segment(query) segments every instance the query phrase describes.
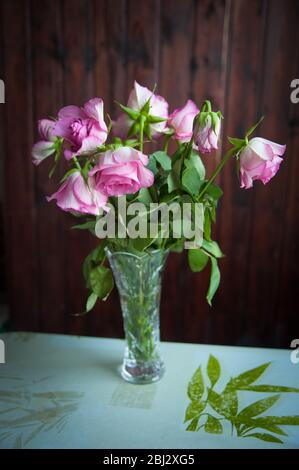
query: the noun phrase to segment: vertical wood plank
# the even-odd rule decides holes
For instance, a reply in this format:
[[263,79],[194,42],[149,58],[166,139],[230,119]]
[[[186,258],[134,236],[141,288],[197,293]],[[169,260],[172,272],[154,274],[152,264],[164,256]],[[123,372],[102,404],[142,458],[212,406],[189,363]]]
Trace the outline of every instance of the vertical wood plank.
[[[39,304],[40,324],[41,331],[54,332],[66,332],[65,278],[67,271],[65,264],[65,240],[66,236],[64,224],[65,216],[57,207],[55,203],[47,203],[46,196],[56,191],[63,172],[63,161],[50,181],[48,175],[54,160],[50,158],[34,169],[36,181],[35,190],[35,202],[37,233],[38,269],[38,282],[37,286],[40,296]],[[59,2],[47,0],[42,3],[35,0],[31,2],[32,8],[32,44],[33,66],[33,115],[35,127],[39,118],[57,115],[58,110],[62,105],[64,58],[64,48],[61,36],[61,14]],[[40,138],[35,130],[35,141]]]
[[169,102],[171,106],[170,110],[181,107],[191,94],[190,83],[190,51],[192,50],[193,32],[194,1],[190,0],[186,0],[182,2],[179,0],[167,0],[161,2],[161,30],[160,37],[161,44],[160,48],[159,91]]
[[[7,302],[6,295],[7,290],[6,283],[6,265],[8,261],[7,259],[5,247],[5,228],[6,226],[4,217],[4,199],[5,195],[4,188],[4,131],[4,104],[0,103],[0,143],[1,141],[0,150],[0,304]],[[4,50],[2,21],[3,15],[2,3],[0,3],[1,32],[0,33],[0,49],[2,52],[0,55],[0,79],[4,81],[4,63],[3,50]]]
[[[276,344],[277,338],[275,330],[272,325],[277,293],[280,288],[279,255],[283,241],[285,196],[288,182],[287,181],[288,152],[278,174],[266,187],[256,186],[254,192],[254,200],[252,218],[254,222],[249,255],[251,262],[249,266],[248,283],[250,295],[248,297],[247,330],[256,337],[260,344]],[[259,131],[259,135],[263,135],[270,140],[281,143],[287,143],[288,131],[288,122],[290,103],[290,82],[294,78],[295,68],[294,51],[293,46],[296,42],[297,34],[298,4],[294,1],[287,2],[287,7],[282,3],[276,0],[269,1],[267,21],[267,40],[264,59],[264,77],[261,101],[262,110],[267,116]]]
[[155,84],[157,84],[159,69],[159,45],[160,23],[160,0],[149,0],[145,2],[141,2],[138,0],[128,0],[128,15],[127,54],[127,83],[128,91],[132,89],[135,80],[150,89],[154,89]]
[[5,182],[8,259],[9,298],[13,324],[13,328],[36,331],[39,327],[38,308],[36,236],[35,227],[35,213],[33,201],[33,190],[34,186],[33,169],[31,163],[32,122],[31,59],[30,28],[30,3],[17,0],[15,2],[3,2],[3,24],[6,100],[4,111],[5,115]]
[[[85,0],[63,0],[62,5],[62,15],[63,21],[62,26],[65,51],[64,88],[64,105],[74,104],[82,107],[86,101],[94,96],[94,77],[95,53],[93,41],[94,34],[93,25],[93,16],[92,2]],[[93,246],[92,236],[85,231],[71,230],[70,227],[75,224],[73,216],[66,216],[68,220],[65,238],[65,244],[66,254],[65,265],[67,280],[67,295],[68,327],[70,332],[76,334],[86,334],[87,326],[86,317],[74,317],[73,315],[84,311],[87,295],[82,274],[82,262]],[[101,23],[97,26],[101,29]]]
[[[297,293],[298,279],[298,270],[297,261],[298,257],[299,219],[299,204],[298,185],[297,181],[299,172],[298,161],[296,157],[296,153],[299,146],[299,108],[298,104],[290,102],[289,106],[288,135],[286,161],[286,176],[287,184],[285,191],[282,228],[283,232],[283,239],[279,256],[279,286],[276,290],[277,295],[276,300],[275,311],[273,317],[273,324],[275,324],[275,338],[277,342],[288,348],[290,345],[291,340],[295,339],[299,321],[298,313],[299,307],[299,301]],[[299,78],[299,52],[297,48],[294,64],[293,78]],[[293,14],[297,19],[299,16],[299,11],[298,4],[293,6]],[[299,32],[297,28],[297,35],[296,44],[298,44],[299,38]]]
[[[228,28],[231,11],[231,1],[224,2],[216,1],[195,2],[193,46],[190,53],[191,89],[193,98],[199,109],[204,99],[210,99],[214,110],[220,110],[224,113],[226,101],[227,62],[230,55],[228,48],[229,32]],[[196,274],[191,273],[187,265],[186,270],[186,289],[197,294],[189,295],[185,301],[183,317],[185,336],[189,341],[209,342],[215,331],[217,310],[215,310],[216,298],[212,310],[208,305],[205,297],[208,288],[210,271],[208,267],[204,272]],[[218,152],[202,157],[206,167],[207,175],[210,175],[215,168],[220,158],[222,144]],[[218,223],[222,213],[218,211]],[[212,234],[216,238],[215,227]]]
[[[189,98],[191,91],[190,54],[192,50],[194,25],[193,19],[194,11],[194,2],[190,0],[181,1],[177,0],[161,1],[160,42],[159,92],[169,103],[171,113],[176,108],[184,105],[185,101]],[[190,275],[186,260],[186,252],[181,255],[170,254],[164,278],[161,307],[161,324],[162,338],[167,340],[184,339],[190,335],[190,331],[184,331],[184,316],[186,312],[186,297],[182,295],[176,295],[180,292],[188,293],[189,289],[188,283],[190,279]]]
[[[298,185],[299,163],[296,157],[296,153],[299,146],[299,109],[298,104],[290,104],[289,134],[287,145],[287,162],[286,160],[287,185],[285,189],[286,195],[284,199],[284,204],[282,225],[283,229],[283,240],[280,251],[279,260],[279,285],[276,290],[276,302],[272,323],[275,327],[274,334],[276,343],[281,345],[286,348],[289,348],[291,341],[297,337],[299,302],[297,293],[298,285],[298,266],[297,262],[299,254],[298,249],[299,227],[299,204]],[[297,54],[297,65],[294,77],[299,77],[299,57]]]
[[119,108],[114,101],[126,102],[127,96],[127,85],[126,81],[127,71],[127,0],[112,0],[100,1],[94,0],[94,32],[96,57],[95,72],[96,91],[104,100],[106,112],[110,114],[112,118],[115,118],[115,114],[119,112]]
[[[105,112],[114,120],[119,110],[114,101],[126,102],[127,96],[126,82],[127,70],[126,42],[127,32],[126,30],[127,26],[127,4],[126,0],[112,0],[99,2],[95,0],[93,12],[94,43],[96,60],[94,72],[95,84],[95,94],[104,100]],[[98,301],[96,307],[86,318],[89,334],[107,337],[123,337],[123,325],[119,300],[117,291],[115,287],[106,302]],[[92,239],[92,244],[94,248],[101,240]]]
[[[224,192],[218,213],[217,230],[221,245],[226,257],[220,261],[221,271],[221,285],[215,301],[216,319],[215,340],[219,343],[228,342],[246,342],[250,339],[246,336],[246,331],[242,331],[248,314],[246,307],[247,275],[247,267],[250,262],[248,249],[251,242],[251,231],[255,222],[251,216],[251,209],[255,189],[246,191],[239,188],[235,162],[231,160],[224,169],[221,176],[221,182]],[[263,69],[260,64],[263,60],[263,53],[265,18],[267,13],[266,2],[258,0],[252,2],[249,10],[247,1],[232,2],[233,7],[230,28],[231,35],[230,42],[230,56],[227,80],[226,101],[223,136],[230,135],[238,137],[243,137],[247,129],[259,119],[259,99],[263,76]],[[229,148],[226,141],[223,149]],[[246,22],[241,20],[246,16]]]

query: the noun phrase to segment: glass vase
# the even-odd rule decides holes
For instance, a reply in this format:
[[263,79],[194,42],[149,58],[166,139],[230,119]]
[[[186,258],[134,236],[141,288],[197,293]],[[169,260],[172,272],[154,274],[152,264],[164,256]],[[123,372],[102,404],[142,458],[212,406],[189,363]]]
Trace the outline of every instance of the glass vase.
[[156,250],[138,255],[127,252],[116,251],[106,246],[106,253],[112,270],[119,294],[124,324],[126,344],[121,374],[126,381],[136,384],[142,384],[155,382],[161,378],[165,369],[159,350],[160,335],[159,320],[159,311],[161,288],[161,276],[166,260],[168,252],[164,250]]

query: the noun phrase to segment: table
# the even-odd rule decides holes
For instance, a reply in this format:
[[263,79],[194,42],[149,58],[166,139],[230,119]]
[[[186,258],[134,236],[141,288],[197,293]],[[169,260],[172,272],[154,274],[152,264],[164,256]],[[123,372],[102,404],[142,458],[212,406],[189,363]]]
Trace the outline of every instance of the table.
[[[0,448],[95,448],[113,449],[117,448],[180,449],[231,448],[299,448],[299,426],[282,426],[289,436],[282,436],[283,444],[262,441],[254,438],[244,438],[233,435],[223,421],[223,434],[208,434],[203,428],[195,432],[186,431],[185,412],[190,401],[187,395],[188,384],[196,369],[202,364],[204,380],[208,381],[205,370],[210,353],[220,361],[222,373],[215,390],[220,390],[229,378],[267,362],[273,361],[256,384],[261,383],[299,387],[299,364],[294,364],[290,359],[290,351],[284,350],[162,342],[161,352],[166,364],[166,374],[160,382],[148,385],[132,385],[124,382],[117,372],[122,359],[124,340],[34,333],[15,332],[0,335],[5,344],[6,364],[0,364]],[[299,415],[299,393],[282,393],[279,401],[264,414],[281,415]],[[239,399],[240,410],[252,402],[263,398],[270,394],[241,391]]]

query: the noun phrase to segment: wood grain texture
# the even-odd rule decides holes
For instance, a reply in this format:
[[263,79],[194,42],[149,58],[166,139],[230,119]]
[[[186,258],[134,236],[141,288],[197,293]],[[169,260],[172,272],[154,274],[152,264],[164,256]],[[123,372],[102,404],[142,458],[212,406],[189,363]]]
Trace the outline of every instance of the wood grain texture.
[[39,330],[40,322],[38,309],[37,266],[37,245],[35,225],[36,218],[34,200],[34,170],[30,162],[30,149],[33,137],[32,132],[33,121],[32,108],[32,55],[30,21],[31,10],[28,2],[18,1],[12,2],[3,2],[3,15],[4,59],[6,92],[4,146],[5,144],[5,185],[8,261],[9,299],[14,322],[19,329]]
[[[33,168],[29,149],[37,137],[35,121],[46,115],[54,115],[63,104],[82,104],[94,95],[104,98],[106,112],[115,117],[119,113],[115,100],[125,102],[135,79],[152,89],[156,83],[158,92],[168,100],[171,112],[191,97],[199,105],[208,97],[224,114],[223,135],[242,136],[245,130],[264,113],[267,117],[257,133],[265,137],[287,145],[287,155],[279,173],[265,188],[258,184],[250,191],[240,190],[233,165],[227,166],[219,179],[226,193],[220,205],[214,234],[227,256],[221,261],[222,282],[212,309],[206,304],[205,295],[208,284],[208,272],[195,275],[188,270],[186,255],[170,255],[164,277],[161,307],[161,335],[164,340],[288,347],[299,328],[297,286],[299,278],[297,268],[299,228],[297,179],[299,172],[297,153],[299,149],[298,128],[298,106],[290,102],[290,81],[299,76],[298,33],[299,8],[296,0],[145,0],[34,0],[1,0],[2,21],[1,64],[6,85],[7,103],[1,109],[3,128],[0,134],[5,165],[5,216],[7,276],[13,328],[20,329],[120,337],[123,332],[118,296],[115,290],[107,302],[98,304],[94,312],[84,317],[71,316],[84,310],[86,295],[81,266],[84,258],[97,242],[87,233],[71,230],[72,218],[46,202],[45,197],[57,188],[57,178],[48,181],[49,163]],[[205,158],[208,173],[212,171],[221,155],[221,151]],[[58,169],[58,176],[64,172],[63,162]],[[224,139],[220,151],[228,147]]]

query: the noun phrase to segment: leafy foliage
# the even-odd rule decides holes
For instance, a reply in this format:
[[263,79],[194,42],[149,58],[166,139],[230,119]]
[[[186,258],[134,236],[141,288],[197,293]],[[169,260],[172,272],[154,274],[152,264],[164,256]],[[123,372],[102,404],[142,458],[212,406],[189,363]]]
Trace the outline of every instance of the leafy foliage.
[[[294,387],[270,385],[251,385],[259,379],[271,363],[266,363],[230,379],[221,393],[213,389],[220,379],[221,373],[221,367],[219,362],[214,356],[210,354],[205,372],[211,385],[206,385],[201,366],[196,370],[188,385],[187,392],[190,402],[185,413],[185,422],[189,422],[186,431],[197,431],[203,427],[206,433],[222,434],[224,430],[222,421],[227,421],[231,424],[232,433],[236,432],[237,436],[244,438],[249,437],[272,443],[283,444],[282,440],[277,436],[287,436],[286,431],[279,426],[284,425],[299,425],[299,416],[259,416],[272,407],[281,397],[280,393],[299,393],[299,389]],[[239,410],[238,393],[245,390],[255,392],[270,392],[275,394],[257,401]]]
[[106,300],[114,286],[113,276],[110,269],[102,265],[105,260],[105,243],[103,242],[95,248],[85,259],[83,265],[83,273],[87,287],[90,291],[90,293],[86,303],[86,313],[93,309],[98,299]]
[[[188,257],[190,269],[194,272],[200,272],[210,265],[210,281],[206,298],[210,305],[220,283],[220,272],[217,261],[224,256],[219,246],[211,237],[212,225],[216,220],[216,210],[219,198],[223,195],[221,189],[207,180],[204,166],[200,157],[192,148],[192,143],[179,144],[177,150],[171,158],[165,150],[156,151],[149,156],[148,168],[152,171],[155,177],[155,184],[149,188],[141,188],[138,193],[125,196],[126,209],[135,201],[144,204],[145,210],[143,216],[147,224],[152,218],[151,203],[165,204],[169,206],[175,201],[181,208],[181,215],[180,224],[184,234],[177,235],[177,222],[170,220],[169,233],[165,239],[163,232],[163,225],[158,220],[156,235],[148,234],[147,238],[138,238],[109,239],[109,244],[122,251],[132,252],[136,255],[156,249],[163,249],[179,253],[183,251],[185,240],[195,242],[195,248],[188,250]],[[86,285],[90,292],[86,304],[86,312],[91,310],[98,299],[106,300],[113,286],[113,280],[110,269],[104,265],[105,257],[104,251],[105,241],[85,259],[83,269]],[[96,236],[97,218],[84,217],[82,223],[75,225],[72,229],[87,230]],[[133,120],[132,128],[129,134],[133,136],[140,131],[134,127],[141,125],[140,124],[135,111],[121,105],[122,110]],[[204,216],[203,227],[198,225],[198,221],[195,215],[197,203],[202,203]],[[120,138],[115,138],[114,144],[109,145],[112,149],[124,145],[135,146],[137,141],[129,140],[122,142]],[[191,215],[184,219],[183,204],[187,202],[191,205]],[[194,234],[203,230],[203,243],[197,242]],[[185,234],[184,227],[189,227],[191,222],[193,232],[189,237]],[[117,203],[117,198],[110,197],[109,201],[116,209]],[[156,118],[148,116],[146,122],[159,122]],[[76,167],[71,169],[67,176],[79,169]],[[105,146],[101,151],[107,150],[109,146]],[[129,215],[126,222],[130,221]],[[87,171],[89,162],[87,161]],[[119,223],[118,215],[116,217]]]

